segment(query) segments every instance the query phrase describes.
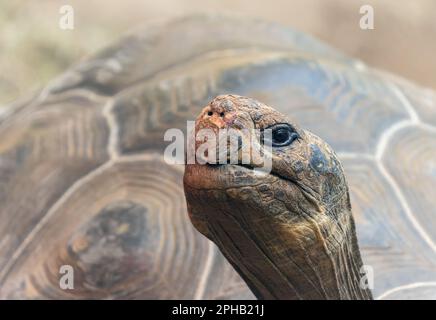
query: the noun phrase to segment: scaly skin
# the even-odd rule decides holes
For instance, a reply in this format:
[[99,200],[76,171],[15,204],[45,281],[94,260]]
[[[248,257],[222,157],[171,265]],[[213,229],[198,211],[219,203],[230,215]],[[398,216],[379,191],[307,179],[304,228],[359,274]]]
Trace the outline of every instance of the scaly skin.
[[[194,226],[217,245],[259,299],[372,299],[371,291],[360,286],[362,261],[358,246],[347,186],[342,167],[331,147],[313,134],[301,128],[287,117],[272,108],[252,99],[233,95],[218,96],[203,109],[196,122],[196,130],[207,128],[216,131],[220,129],[260,129],[273,128],[279,124],[288,124],[298,138],[286,146],[272,148],[272,171],[265,175],[254,174],[253,168],[259,163],[253,155],[250,164],[242,166],[237,164],[215,165],[187,164],[185,170],[184,185],[189,215]],[[251,143],[262,150],[259,139]]]

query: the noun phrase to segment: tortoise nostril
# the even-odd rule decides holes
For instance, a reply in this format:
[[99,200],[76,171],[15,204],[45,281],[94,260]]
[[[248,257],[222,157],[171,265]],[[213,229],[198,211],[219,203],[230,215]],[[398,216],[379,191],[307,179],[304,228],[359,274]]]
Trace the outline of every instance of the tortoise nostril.
[[224,112],[221,112],[220,115],[220,117],[224,117]]
[[213,114],[212,110],[211,112],[210,110],[207,114],[208,116],[212,116]]

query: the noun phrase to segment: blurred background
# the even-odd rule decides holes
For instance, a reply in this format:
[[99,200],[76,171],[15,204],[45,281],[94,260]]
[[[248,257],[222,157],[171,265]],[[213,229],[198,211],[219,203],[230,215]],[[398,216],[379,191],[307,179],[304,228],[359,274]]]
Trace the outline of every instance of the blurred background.
[[[230,13],[257,17],[287,25],[313,35],[334,47],[373,66],[401,75],[424,86],[436,88],[436,0],[399,1],[395,0],[271,0],[267,1],[251,0],[133,0],[113,1],[57,0],[32,1],[18,0],[11,1],[1,0],[0,5],[0,106],[9,103],[33,90],[40,88],[52,78],[81,59],[116,39],[131,28],[148,21],[191,13],[205,12]],[[74,7],[75,30],[61,30],[58,26],[60,14],[58,9],[66,3]],[[360,16],[359,7],[366,4],[373,5],[375,13],[375,30],[360,30],[359,25]]]

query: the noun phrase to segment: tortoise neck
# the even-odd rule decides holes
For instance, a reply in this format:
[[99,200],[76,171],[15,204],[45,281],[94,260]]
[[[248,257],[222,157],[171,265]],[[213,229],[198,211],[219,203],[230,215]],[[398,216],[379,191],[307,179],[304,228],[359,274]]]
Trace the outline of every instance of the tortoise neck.
[[[285,225],[278,226],[265,223],[257,223],[257,225],[246,225],[238,219],[234,218],[222,223],[217,221],[210,224],[212,240],[216,242],[225,256],[244,279],[257,298],[264,299],[372,299],[371,291],[366,288],[365,274],[356,236],[354,223],[350,211],[334,213],[339,220],[334,227],[330,226],[328,232],[314,222],[311,227],[316,230],[312,236],[315,240],[309,245],[296,236],[290,237]],[[274,234],[273,240],[269,235]],[[349,206],[346,210],[351,210]]]

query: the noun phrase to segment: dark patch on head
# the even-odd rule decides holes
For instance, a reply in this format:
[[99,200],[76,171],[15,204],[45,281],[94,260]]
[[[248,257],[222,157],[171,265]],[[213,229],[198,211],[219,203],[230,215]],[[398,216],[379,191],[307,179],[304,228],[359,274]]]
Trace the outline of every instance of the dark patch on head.
[[315,171],[321,174],[322,174],[326,173],[329,169],[328,168],[328,162],[324,154],[321,150],[317,145],[311,144],[310,146],[311,150],[311,154],[310,165]]
[[263,185],[259,185],[258,188],[257,188],[263,200],[270,200],[274,198],[274,193],[271,186],[267,184],[261,184]]
[[254,121],[258,121],[262,119],[262,113],[257,111],[256,111],[252,113],[252,118]]
[[266,184],[263,184],[258,187],[258,188],[260,192],[265,193],[270,191],[271,189],[271,187],[270,186]]
[[251,175],[244,171],[236,170],[235,170],[230,173],[229,172],[228,178],[230,179],[231,183],[241,185],[249,185],[254,183],[255,182],[255,178]]
[[259,109],[261,106],[261,104],[257,101],[253,99],[246,98],[247,103],[246,105],[251,108],[255,109]]
[[304,165],[301,161],[297,160],[299,161],[296,161],[293,165],[295,173],[301,173],[304,169]]
[[229,100],[227,99],[222,102],[221,102],[220,106],[226,111],[232,111],[233,109],[233,103]]
[[286,195],[284,191],[283,193],[283,191],[279,189],[279,191],[278,189],[275,193],[275,197],[278,199],[283,201],[284,199],[285,201]]

